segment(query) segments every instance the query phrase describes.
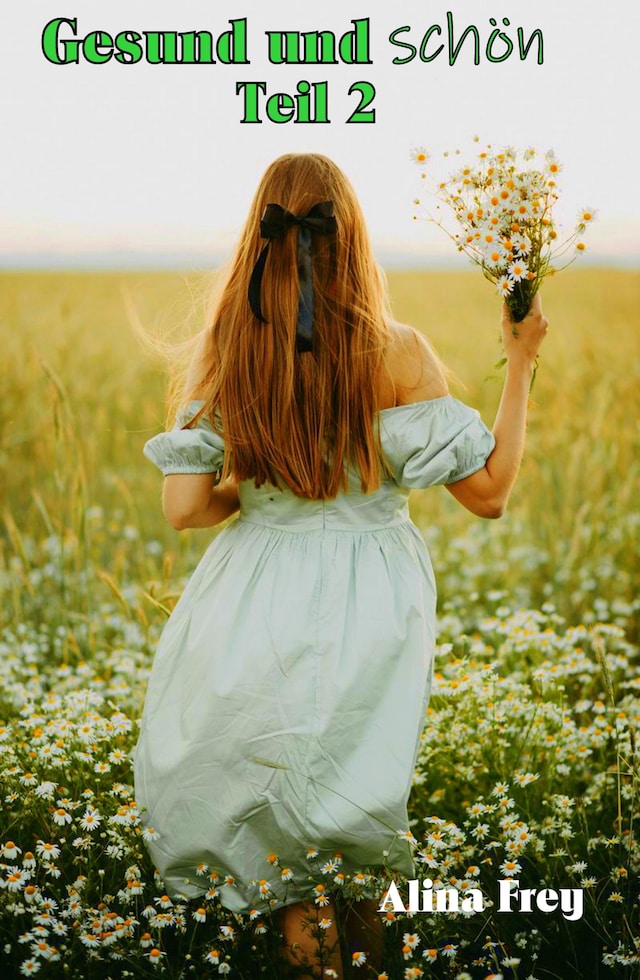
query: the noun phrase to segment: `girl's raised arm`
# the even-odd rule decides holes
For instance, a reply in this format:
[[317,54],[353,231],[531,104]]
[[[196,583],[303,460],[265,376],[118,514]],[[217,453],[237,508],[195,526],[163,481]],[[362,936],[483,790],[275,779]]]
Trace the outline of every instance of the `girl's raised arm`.
[[503,307],[502,322],[502,337],[507,361],[505,382],[493,429],[496,444],[483,469],[466,478],[446,486],[450,493],[467,509],[478,516],[496,518],[502,516],[517,477],[524,449],[528,396],[537,353],[548,329],[548,320],[543,314],[541,300],[538,292],[525,319],[516,325],[516,336],[506,303]]

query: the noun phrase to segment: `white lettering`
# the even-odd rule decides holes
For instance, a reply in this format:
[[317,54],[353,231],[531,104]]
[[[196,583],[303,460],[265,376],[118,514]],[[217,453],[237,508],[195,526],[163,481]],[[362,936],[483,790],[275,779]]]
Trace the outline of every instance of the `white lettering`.
[[[401,899],[396,883],[392,882],[382,899],[381,903],[378,909],[379,912],[385,912],[389,911],[400,912],[405,912],[407,911]],[[391,903],[391,909],[388,908],[389,903]]]
[[583,914],[583,890],[578,888],[573,888],[569,889],[560,889],[560,906],[564,917],[568,920],[576,920],[581,918]]
[[504,912],[512,912],[511,899],[518,893],[519,885],[519,881],[511,879],[501,879],[499,882],[499,903],[497,911]]
[[484,898],[481,890],[472,888],[466,891],[463,898],[461,907],[462,911],[469,912],[484,911]]

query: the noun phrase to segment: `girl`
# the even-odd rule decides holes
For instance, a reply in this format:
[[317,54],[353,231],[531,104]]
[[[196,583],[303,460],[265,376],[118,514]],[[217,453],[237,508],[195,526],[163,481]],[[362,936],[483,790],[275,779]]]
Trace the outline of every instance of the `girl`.
[[[173,429],[148,441],[144,452],[164,473],[163,511],[175,529],[215,526],[239,510],[239,516],[213,540],[166,624],[153,666],[135,758],[136,796],[159,837],[148,845],[170,893],[194,899],[207,889],[196,867],[205,864],[220,874],[220,902],[234,912],[278,907],[290,964],[296,975],[313,976],[320,956],[307,923],[326,919],[324,967],[343,975],[333,902],[321,906],[309,880],[308,848],[319,863],[333,862],[338,875],[375,865],[413,876],[409,846],[399,833],[407,828],[407,800],[430,689],[433,665],[436,591],[429,555],[408,513],[409,489],[443,484],[464,507],[483,518],[501,516],[515,481],[523,450],[528,392],[535,358],[548,326],[538,296],[515,336],[505,307],[501,327],[509,366],[492,433],[474,411],[449,395],[442,365],[419,332],[393,322],[356,195],[338,167],[320,154],[291,154],[274,161],[261,180],[209,329],[202,333]],[[381,941],[373,896],[363,916],[345,922],[348,937],[378,965]],[[267,855],[278,855],[278,868],[269,867]]]

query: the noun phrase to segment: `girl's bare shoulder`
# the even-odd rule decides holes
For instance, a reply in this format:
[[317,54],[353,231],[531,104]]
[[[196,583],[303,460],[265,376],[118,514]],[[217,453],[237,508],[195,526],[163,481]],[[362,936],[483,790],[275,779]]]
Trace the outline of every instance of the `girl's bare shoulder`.
[[410,326],[394,322],[389,329],[389,341],[386,354],[386,366],[395,386],[395,404],[400,405],[445,396],[449,391],[445,373],[442,363],[431,345],[421,332]]

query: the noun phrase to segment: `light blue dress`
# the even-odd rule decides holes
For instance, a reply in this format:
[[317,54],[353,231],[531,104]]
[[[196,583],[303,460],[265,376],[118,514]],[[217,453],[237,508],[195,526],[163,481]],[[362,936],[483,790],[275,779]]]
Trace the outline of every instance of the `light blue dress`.
[[[421,535],[408,516],[409,489],[455,482],[482,468],[495,443],[476,411],[450,396],[379,411],[381,446],[394,474],[373,493],[362,495],[356,473],[350,475],[350,490],[329,501],[313,501],[267,484],[256,490],[251,480],[240,483],[240,514],[212,540],[165,626],[153,664],[135,757],[135,792],[145,820],[160,836],[148,845],[169,893],[195,899],[210,885],[195,869],[202,864],[236,881],[220,888],[221,903],[235,912],[287,904],[310,896],[308,847],[319,850],[314,866],[341,852],[343,874],[370,866],[387,866],[413,876],[410,848],[397,832],[407,830],[407,802],[430,690],[434,657],[436,589],[431,563]],[[225,442],[205,420],[192,429],[180,429],[203,403],[194,401],[178,415],[176,427],[149,440],[143,453],[166,474],[217,472],[222,466]],[[268,879],[270,895],[260,895],[258,880]],[[293,880],[281,881],[284,866],[292,870]],[[278,855],[280,867],[268,865],[269,854]]]

